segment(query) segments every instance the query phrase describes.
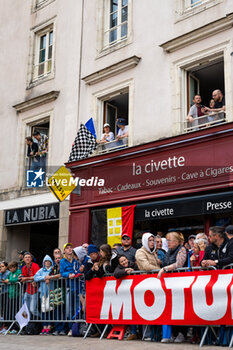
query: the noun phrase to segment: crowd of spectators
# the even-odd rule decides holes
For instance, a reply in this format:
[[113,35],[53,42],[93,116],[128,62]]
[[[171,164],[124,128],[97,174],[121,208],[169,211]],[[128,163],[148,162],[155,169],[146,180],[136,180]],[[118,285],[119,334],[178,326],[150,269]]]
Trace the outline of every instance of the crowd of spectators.
[[[178,271],[177,269],[186,267],[190,269],[194,267],[207,268],[211,267],[220,269],[233,263],[233,224],[225,228],[214,226],[209,229],[208,236],[204,233],[189,236],[186,243],[182,232],[170,232],[164,237],[147,232],[142,234],[142,246],[136,250],[132,245],[131,237],[127,234],[123,234],[121,238],[121,244],[116,244],[112,247],[106,243],[99,247],[86,243],[78,247],[73,247],[72,243],[66,243],[61,251],[58,247],[53,250],[53,259],[47,254],[43,260],[43,267],[39,267],[31,253],[26,251],[19,252],[19,262],[13,261],[9,263],[2,261],[0,265],[0,307],[1,317],[4,321],[4,311],[8,310],[7,320],[13,319],[14,315],[19,309],[19,281],[23,286],[23,297],[33,318],[41,317],[43,328],[40,334],[45,335],[49,334],[58,335],[72,335],[73,322],[69,323],[65,322],[64,315],[66,314],[68,321],[74,319],[79,312],[85,312],[85,284],[77,284],[77,277],[84,276],[86,281],[96,277],[101,278],[106,274],[113,274],[115,278],[122,278],[138,271],[157,273],[157,278],[162,278],[165,273]],[[179,343],[185,341],[189,331],[187,327],[162,325],[161,342],[174,342]],[[56,314],[53,309],[52,323],[48,317],[49,309],[45,306],[48,295],[50,299],[58,300]],[[140,326],[130,325],[127,340],[134,340],[141,336],[142,331]],[[200,341],[200,331],[199,327],[192,327],[191,332],[191,342],[195,343]],[[1,332],[5,333],[9,324],[3,323]],[[147,336],[151,337],[151,325],[147,330]],[[69,300],[63,298],[69,289]],[[64,278],[65,284],[61,285],[59,281]],[[69,308],[67,313],[66,303],[69,303]],[[100,336],[97,332],[91,336]],[[11,332],[16,333],[14,327]],[[11,309],[11,315],[8,314]]]

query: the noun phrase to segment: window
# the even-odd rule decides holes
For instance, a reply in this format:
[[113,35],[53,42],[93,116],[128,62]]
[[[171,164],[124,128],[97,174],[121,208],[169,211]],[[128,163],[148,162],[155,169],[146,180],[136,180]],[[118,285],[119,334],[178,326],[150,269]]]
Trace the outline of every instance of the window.
[[176,12],[175,10],[176,21],[179,21],[187,18],[201,12],[221,3],[224,0],[176,0]]
[[119,130],[119,129],[116,124],[118,118],[122,118],[125,119],[126,125],[128,125],[128,92],[123,92],[111,98],[106,101],[104,101],[104,111],[103,126],[106,122],[107,123],[109,124],[111,129],[115,136],[116,137]]
[[33,70],[33,80],[46,76],[52,72],[53,48],[53,28],[51,25],[50,27],[43,31],[35,34],[36,35],[35,56],[35,60]]
[[[223,123],[232,121],[232,106],[233,102],[232,83],[232,64],[231,59],[232,46],[231,41],[225,41],[227,42],[220,43],[212,47],[208,46],[204,49],[186,57],[182,57],[178,60],[174,62],[174,80],[173,82],[176,86],[173,103],[173,130],[176,134],[198,130],[222,124]],[[225,99],[225,113],[221,112],[215,117],[211,119],[211,115],[199,116],[196,120],[198,121],[196,126],[193,124],[189,125],[186,118],[193,102],[193,98],[196,93],[200,94],[202,99],[201,105],[208,107],[212,98],[213,91],[218,89],[221,90]]]
[[33,0],[32,11],[33,12],[35,12],[43,8],[48,5],[54,1],[56,0]]
[[108,46],[116,43],[126,38],[127,38],[128,32],[128,0],[107,0],[106,12],[105,15],[106,19],[104,35],[104,46]]
[[[27,170],[31,169],[32,170],[37,170],[42,168],[45,172],[48,164],[48,159],[49,147],[48,143],[49,139],[49,116],[34,122],[27,124],[25,134],[26,132],[25,138],[31,137],[32,139],[32,143],[26,139],[25,139],[26,143],[25,148],[26,146],[25,155],[26,153],[25,162],[25,169]],[[32,135],[35,133],[40,133],[39,137],[36,135]],[[36,152],[40,152],[37,156]]]
[[[118,84],[118,85],[95,94],[95,104],[94,109],[96,113],[97,120],[95,121],[97,137],[100,143],[96,152],[101,153],[116,150],[127,147],[128,145],[132,146],[132,128],[133,126],[130,120],[132,120],[133,96],[133,88],[134,84],[132,79],[126,82]],[[110,130],[103,129],[106,123],[110,125]],[[120,121],[121,126],[116,125]],[[115,140],[111,142],[110,138]],[[114,135],[110,134],[111,131]],[[124,136],[119,138],[118,136]]]
[[[193,104],[193,98],[196,94],[200,94],[202,100],[201,104],[204,106],[209,107],[212,99],[212,92],[217,89],[221,90],[225,97],[224,72],[224,65],[223,54],[218,58],[208,58],[204,61],[201,62],[196,66],[188,69],[184,72],[187,76],[187,115],[190,108]],[[186,124],[188,125],[184,127],[184,131],[193,131],[199,128],[207,127],[211,126],[225,122],[225,114],[222,112],[207,115],[199,116],[198,120]]]
[[210,1],[208,0],[186,0],[186,2],[185,7],[188,8],[192,7],[197,6],[207,1]]

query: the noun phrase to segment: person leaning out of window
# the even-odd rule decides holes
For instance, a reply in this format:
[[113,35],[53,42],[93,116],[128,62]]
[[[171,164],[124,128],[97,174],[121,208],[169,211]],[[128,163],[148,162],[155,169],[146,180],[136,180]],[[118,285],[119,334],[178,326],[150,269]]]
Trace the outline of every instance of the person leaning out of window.
[[110,125],[107,123],[105,123],[103,129],[104,132],[101,137],[100,143],[105,143],[113,141],[115,137],[113,132],[111,131],[110,130]]

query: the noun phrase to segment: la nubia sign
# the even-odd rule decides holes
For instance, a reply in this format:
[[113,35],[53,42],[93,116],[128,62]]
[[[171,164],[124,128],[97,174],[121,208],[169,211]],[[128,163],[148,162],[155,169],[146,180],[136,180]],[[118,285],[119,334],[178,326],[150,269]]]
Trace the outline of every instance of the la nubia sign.
[[136,275],[117,280],[113,277],[96,278],[87,282],[87,323],[122,324],[161,324],[197,325],[214,324],[233,325],[233,283],[232,279],[233,275],[230,270],[223,271],[217,270],[214,271],[204,271],[181,273],[172,273],[164,274],[162,278],[158,279],[156,274],[146,275]]

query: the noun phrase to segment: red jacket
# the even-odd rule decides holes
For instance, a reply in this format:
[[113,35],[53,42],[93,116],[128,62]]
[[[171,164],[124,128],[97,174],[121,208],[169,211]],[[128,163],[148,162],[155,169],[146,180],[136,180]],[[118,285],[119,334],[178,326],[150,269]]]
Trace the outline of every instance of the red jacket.
[[[23,266],[22,271],[23,278],[24,277],[30,277],[34,276],[39,269],[40,269],[37,263],[32,262],[30,266],[30,267]],[[35,294],[37,291],[37,287],[33,287],[32,284],[33,281],[26,281],[27,285],[26,292],[29,294]]]

